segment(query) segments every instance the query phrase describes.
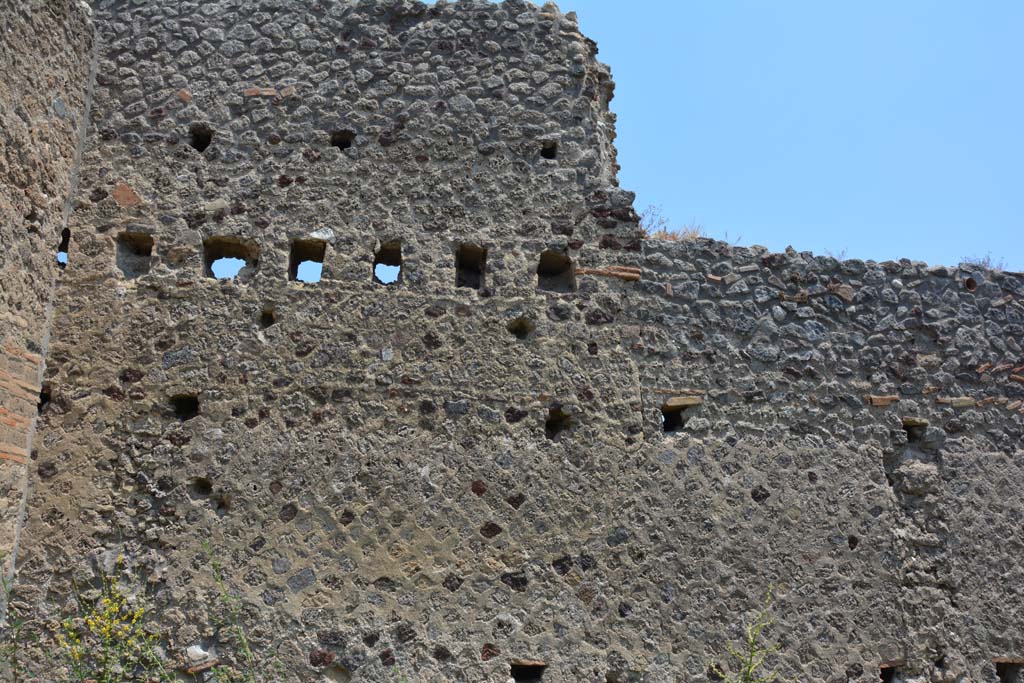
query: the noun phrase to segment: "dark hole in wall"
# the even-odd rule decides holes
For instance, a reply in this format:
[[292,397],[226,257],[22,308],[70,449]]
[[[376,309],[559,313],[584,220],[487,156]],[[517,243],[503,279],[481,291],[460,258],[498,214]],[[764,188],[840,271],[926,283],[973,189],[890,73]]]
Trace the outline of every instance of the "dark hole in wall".
[[927,421],[917,418],[903,418],[903,428],[906,433],[907,439],[909,443],[919,443],[924,437],[928,425]]
[[507,330],[519,340],[526,340],[532,335],[536,328],[535,322],[524,316],[521,316],[507,323]]
[[538,662],[524,662],[520,663],[513,663],[509,666],[512,679],[517,683],[536,683],[542,681],[543,674],[547,668],[545,664]]
[[541,154],[542,158],[547,159],[556,159],[558,154],[558,143],[554,141],[546,141],[542,143]]
[[537,270],[539,289],[557,292],[573,292],[576,287],[574,269],[571,259],[565,254],[551,250],[546,250],[541,254]]
[[458,247],[456,254],[456,287],[465,287],[475,289],[480,289],[484,287],[485,279],[487,250],[478,246],[467,244],[463,244]]
[[178,395],[170,398],[170,403],[175,416],[182,421],[186,421],[196,417],[199,413],[199,398],[195,395]]
[[204,254],[203,258],[204,274],[208,277],[220,279],[230,279],[238,275],[249,274],[242,271],[254,271],[258,265],[259,248],[254,244],[240,238],[231,236],[215,236],[207,238],[204,242]]
[[376,252],[374,262],[374,280],[379,283],[387,285],[396,283],[400,280],[402,264],[401,243],[397,241],[392,241],[381,245],[380,249]]
[[349,149],[353,145],[356,135],[354,131],[348,130],[339,130],[331,133],[330,139],[330,143],[332,146],[342,150]]
[[51,393],[51,389],[48,384],[44,384],[41,389],[37,406],[37,411],[39,415],[42,415],[46,407],[50,402],[52,397]]
[[61,239],[58,246],[56,259],[60,268],[64,268],[68,262],[68,258],[71,232],[69,228],[64,228],[61,233]]
[[275,308],[267,307],[262,310],[259,322],[262,329],[268,328],[276,323],[277,319]]
[[1024,661],[1016,662],[1009,662],[1004,661],[1000,662],[995,662],[996,674],[1000,683],[1024,683]]
[[188,490],[189,496],[193,499],[203,498],[211,495],[213,491],[213,486],[211,480],[204,477],[198,477],[190,480],[188,486]]
[[898,676],[898,668],[894,665],[882,665],[879,670],[880,680],[883,683],[897,683],[899,679]]
[[854,535],[849,535],[847,541],[848,539],[848,546],[850,550],[855,550],[858,546],[860,541],[858,536]]
[[675,406],[663,405],[661,409],[662,421],[662,428],[664,433],[675,433],[683,430],[687,422],[692,415],[692,407],[688,406]]
[[143,233],[136,233],[126,232],[120,234],[117,239],[116,263],[126,278],[135,278],[150,272],[154,241],[153,236]]
[[190,127],[189,136],[189,145],[202,154],[212,143],[214,132],[210,127],[204,124],[196,124]]
[[321,279],[323,263],[326,255],[326,242],[319,240],[293,240],[289,260],[289,280],[311,283],[317,282]]
[[976,279],[972,277],[969,277],[964,280],[964,288],[969,292],[973,292],[977,290],[978,284]]
[[574,427],[576,421],[572,414],[564,410],[562,406],[555,405],[549,409],[547,418],[545,422],[545,434],[548,439],[555,440],[564,432]]

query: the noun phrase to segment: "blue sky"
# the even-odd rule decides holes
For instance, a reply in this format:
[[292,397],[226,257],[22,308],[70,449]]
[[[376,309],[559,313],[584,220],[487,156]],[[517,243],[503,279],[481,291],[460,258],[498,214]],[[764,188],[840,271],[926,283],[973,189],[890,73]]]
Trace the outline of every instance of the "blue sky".
[[1024,86],[1024,2],[1001,0],[973,3],[944,0],[863,0],[845,3],[798,0],[661,1],[561,0],[561,10],[578,12],[583,32],[598,42],[600,59],[611,66],[617,86],[612,108],[616,112],[621,186],[637,193],[636,209],[657,204],[674,224],[701,223],[710,236],[782,250],[786,247],[874,260],[905,257],[953,266],[966,257],[990,255],[1011,270],[1024,270]]

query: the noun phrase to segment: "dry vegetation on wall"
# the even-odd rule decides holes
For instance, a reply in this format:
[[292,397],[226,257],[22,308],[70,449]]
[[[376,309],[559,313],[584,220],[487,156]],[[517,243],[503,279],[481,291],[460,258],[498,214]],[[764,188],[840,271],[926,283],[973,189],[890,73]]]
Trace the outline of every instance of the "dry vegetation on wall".
[[670,220],[664,216],[662,206],[649,205],[640,214],[640,226],[644,238],[650,239],[676,241],[683,240],[693,240],[706,236],[703,226],[692,222],[679,227],[672,227]]
[[1006,263],[1004,259],[995,257],[989,252],[982,256],[964,256],[961,261],[962,265],[994,271],[1002,271],[1006,270]]

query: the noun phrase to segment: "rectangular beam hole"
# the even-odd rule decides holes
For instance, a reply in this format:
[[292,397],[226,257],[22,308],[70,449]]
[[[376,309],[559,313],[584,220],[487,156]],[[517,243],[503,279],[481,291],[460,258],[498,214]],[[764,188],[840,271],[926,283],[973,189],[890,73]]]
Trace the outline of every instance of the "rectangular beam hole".
[[540,256],[537,270],[538,282],[538,288],[542,290],[567,293],[576,290],[575,273],[571,259],[566,254],[552,250],[546,250]]
[[326,251],[326,242],[319,240],[293,240],[291,247],[289,262],[289,280],[310,283],[321,281]]
[[664,433],[674,433],[682,431],[688,421],[692,416],[696,406],[676,406],[669,404],[664,404],[661,409],[661,417],[662,429]]
[[356,137],[355,131],[344,129],[333,131],[330,135],[330,144],[338,149],[343,150],[351,148]]
[[880,666],[879,671],[880,679],[881,683],[900,683],[901,679],[899,675],[899,669],[897,665],[893,664],[884,664]]
[[231,279],[237,277],[245,278],[252,275],[258,267],[259,248],[253,243],[238,237],[230,236],[215,236],[207,238],[204,242],[203,268],[205,276],[220,279]]
[[382,284],[389,285],[400,281],[402,265],[401,242],[393,241],[381,245],[375,255],[373,272],[375,281]]
[[902,420],[903,428],[906,433],[908,443],[919,443],[924,437],[928,425],[928,421],[920,418],[912,417],[904,417]]
[[175,417],[181,421],[187,421],[199,415],[199,399],[197,395],[182,394],[171,397],[170,404]]
[[135,232],[125,232],[118,235],[116,249],[116,264],[126,278],[136,278],[150,272],[154,241],[153,235]]
[[1024,660],[1018,661],[998,661],[994,662],[999,683],[1024,683]]
[[464,287],[478,290],[483,288],[485,283],[485,277],[487,250],[478,246],[467,244],[463,244],[458,247],[456,254],[456,287]]
[[537,683],[542,681],[543,675],[547,667],[545,663],[532,661],[523,661],[510,663],[510,673],[512,678],[515,683]]

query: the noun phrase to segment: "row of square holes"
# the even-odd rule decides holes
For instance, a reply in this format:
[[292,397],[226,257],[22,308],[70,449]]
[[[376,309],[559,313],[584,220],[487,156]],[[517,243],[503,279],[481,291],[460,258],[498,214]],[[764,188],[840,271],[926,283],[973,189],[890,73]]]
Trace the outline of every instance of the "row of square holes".
[[[208,277],[231,279],[244,267],[254,267],[258,261],[258,247],[234,237],[211,237],[204,241],[204,272]],[[326,251],[326,242],[318,240],[293,240],[289,261],[289,280],[315,283],[319,280]],[[148,272],[154,244],[153,236],[141,233],[122,233],[118,238],[117,263],[126,276],[135,277]],[[539,289],[564,292],[576,289],[572,261],[564,254],[548,250],[541,254],[537,271]],[[483,289],[485,277],[487,249],[463,243],[456,251],[456,287]],[[400,242],[389,242],[381,246],[374,258],[374,279],[383,284],[398,282],[402,263]],[[671,407],[666,405],[661,407],[661,425],[665,433],[681,432],[694,412],[693,407]],[[550,440],[575,425],[575,418],[556,407],[551,409],[545,424],[545,432]],[[507,324],[508,331],[521,340],[527,339],[536,327],[527,317],[520,317]],[[260,323],[265,329],[276,322],[275,312],[268,310],[262,313]]]
[[[574,414],[565,411],[560,404],[549,408],[545,424],[545,436],[550,440],[557,440],[562,433],[572,429],[576,426],[577,420]],[[181,421],[188,421],[198,416],[200,412],[199,396],[195,394],[180,394],[170,397],[170,407],[176,417]],[[667,413],[665,408],[662,408],[663,426],[666,432],[676,431],[667,427],[665,416],[674,413]],[[44,405],[43,393],[41,395],[40,406]],[[263,315],[274,314],[271,312],[265,311]],[[45,401],[49,400],[48,392],[45,396]]]
[[[232,279],[244,268],[256,268],[260,249],[254,244],[235,237],[210,237],[204,241],[203,266],[205,276],[221,279]],[[312,283],[320,281],[327,247],[323,240],[292,240],[289,261],[289,280]],[[123,233],[118,237],[116,263],[127,277],[137,277],[148,273],[154,246],[153,236],[142,233]],[[547,291],[568,292],[576,290],[574,270],[571,260],[567,255],[547,249],[540,256],[537,269],[538,287]],[[456,286],[481,290],[485,283],[487,249],[471,244],[462,244],[457,248],[455,256]],[[376,252],[373,265],[374,279],[383,284],[394,284],[400,280],[402,265],[401,242],[393,241],[382,245]],[[63,264],[67,261],[66,243],[63,242],[57,260]]]
[[[231,278],[243,267],[256,265],[258,257],[258,247],[233,237],[211,237],[204,242],[204,272],[208,277]],[[137,276],[147,271],[154,243],[152,236],[139,233],[122,233],[118,240],[118,264],[126,275]],[[537,270],[539,287],[546,290],[569,291],[575,289],[572,264],[568,256],[548,250],[542,253]],[[456,251],[456,286],[480,289],[484,284],[487,250],[477,246],[463,244]],[[316,281],[326,254],[326,243],[318,240],[294,240],[292,245],[289,263],[289,279],[310,282],[303,274],[304,265],[317,264]],[[391,242],[382,245],[374,257],[374,278],[383,284],[398,282],[401,266],[401,242]],[[661,422],[664,433],[681,432],[693,412],[692,407],[670,407],[666,405],[661,407]],[[550,409],[545,425],[545,435],[554,440],[563,432],[575,426],[575,418],[557,406]],[[509,322],[507,330],[519,339],[527,339],[536,327],[528,318],[521,317]],[[194,410],[181,411],[175,405],[175,413],[188,419],[198,414],[198,403],[196,397],[187,397]],[[261,326],[267,328],[277,320],[273,311],[264,311],[261,317]],[[218,266],[223,261],[236,261],[227,271],[219,271]]]
[[[190,129],[189,144],[201,154],[212,144],[215,134],[211,127],[204,125],[193,125]],[[356,133],[351,130],[336,130],[329,134],[330,145],[341,150],[350,149],[356,141]],[[540,152],[542,158],[552,160],[557,158],[558,148],[558,143],[554,141],[542,141]],[[279,142],[278,138],[274,139]]]

